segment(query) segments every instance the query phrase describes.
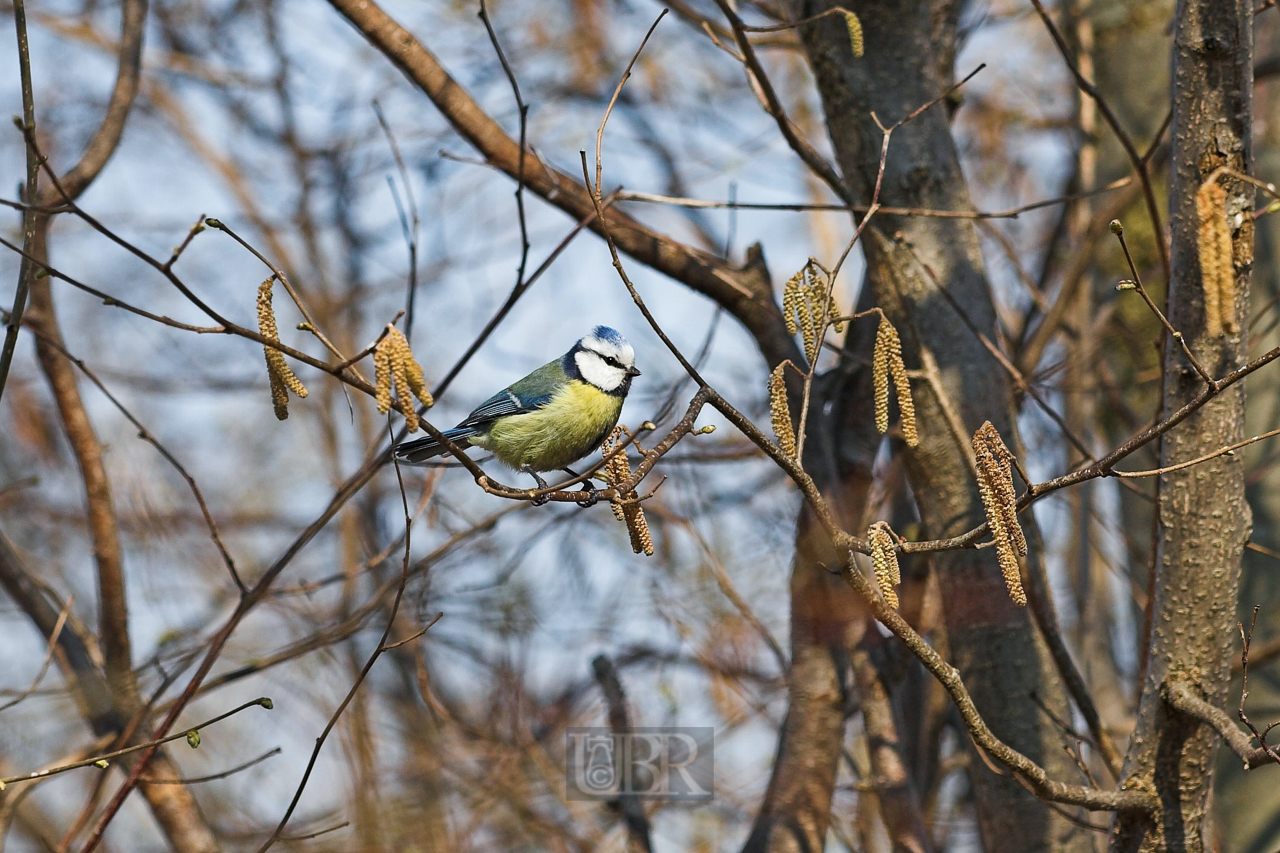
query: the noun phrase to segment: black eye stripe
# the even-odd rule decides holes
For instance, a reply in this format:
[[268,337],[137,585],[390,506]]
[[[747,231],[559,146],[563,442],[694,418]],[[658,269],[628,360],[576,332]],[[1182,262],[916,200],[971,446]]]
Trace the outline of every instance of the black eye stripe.
[[589,348],[583,347],[584,351],[588,352],[596,356],[607,365],[619,369],[626,369],[624,365],[617,359],[613,357]]

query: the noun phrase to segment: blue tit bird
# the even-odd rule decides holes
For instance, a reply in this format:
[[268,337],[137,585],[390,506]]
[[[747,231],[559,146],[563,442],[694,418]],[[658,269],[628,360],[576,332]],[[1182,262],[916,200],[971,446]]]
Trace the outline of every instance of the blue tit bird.
[[[567,466],[598,448],[616,425],[633,378],[642,374],[634,365],[634,350],[620,333],[606,326],[597,326],[564,354],[487,399],[457,426],[442,433],[453,442],[488,449],[505,465],[533,476],[542,490],[548,487],[538,472],[561,470],[576,476]],[[397,461],[417,465],[445,452],[444,446],[430,436],[398,444],[394,451]],[[584,482],[585,506],[595,502],[595,489]]]

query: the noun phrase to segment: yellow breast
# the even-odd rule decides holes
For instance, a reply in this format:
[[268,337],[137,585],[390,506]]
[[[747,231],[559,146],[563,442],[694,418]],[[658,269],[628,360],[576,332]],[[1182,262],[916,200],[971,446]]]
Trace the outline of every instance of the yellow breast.
[[489,449],[505,464],[518,470],[527,467],[537,471],[559,470],[596,449],[618,421],[623,401],[584,382],[570,381],[546,406],[534,412],[506,417],[494,423],[487,433],[473,437],[470,443]]

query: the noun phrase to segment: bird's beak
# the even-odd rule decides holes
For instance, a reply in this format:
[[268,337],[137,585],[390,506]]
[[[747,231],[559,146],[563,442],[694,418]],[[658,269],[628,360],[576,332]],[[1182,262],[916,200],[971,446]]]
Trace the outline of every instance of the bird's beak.
[[640,370],[633,366],[626,369],[627,375],[633,377],[642,375]]

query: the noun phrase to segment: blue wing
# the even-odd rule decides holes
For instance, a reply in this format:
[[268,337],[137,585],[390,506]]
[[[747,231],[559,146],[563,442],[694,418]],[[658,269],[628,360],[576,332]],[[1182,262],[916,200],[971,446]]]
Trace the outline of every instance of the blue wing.
[[534,411],[546,405],[552,395],[522,398],[508,388],[491,397],[475,409],[458,426],[463,427],[471,427],[480,426],[502,417]]
[[458,427],[481,427],[499,418],[535,411],[547,405],[555,394],[566,383],[566,377],[558,360],[547,364],[483,402],[460,423]]
[[[567,380],[560,362],[554,361],[545,365],[482,403],[456,427],[443,432],[450,440],[460,442],[476,434],[486,432],[488,425],[498,418],[536,411],[546,405]],[[394,451],[396,458],[408,464],[419,464],[444,452],[444,448],[429,435],[421,438],[399,444]]]

